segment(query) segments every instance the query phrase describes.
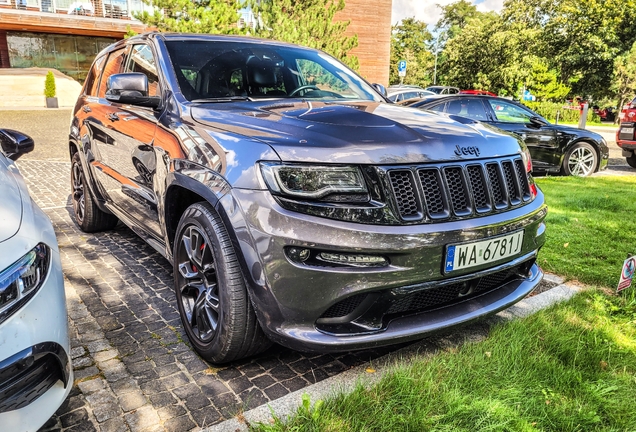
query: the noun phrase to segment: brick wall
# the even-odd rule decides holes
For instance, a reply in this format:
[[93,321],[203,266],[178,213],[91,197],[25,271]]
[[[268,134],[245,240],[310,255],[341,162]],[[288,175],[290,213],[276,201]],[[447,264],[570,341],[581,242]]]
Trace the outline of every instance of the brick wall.
[[358,57],[360,65],[359,73],[370,82],[388,85],[389,77],[391,22],[391,16],[392,0],[345,0],[345,9],[336,16],[335,20],[349,20],[350,24],[346,33],[358,35],[358,47],[352,52]]
[[8,46],[6,34],[6,31],[0,30],[0,68],[9,68],[10,64]]

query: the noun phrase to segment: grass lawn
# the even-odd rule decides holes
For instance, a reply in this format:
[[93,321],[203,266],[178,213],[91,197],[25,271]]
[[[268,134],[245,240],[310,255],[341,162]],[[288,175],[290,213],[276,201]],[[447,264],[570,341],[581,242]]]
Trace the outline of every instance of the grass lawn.
[[547,243],[538,256],[544,269],[599,287],[578,295],[571,301],[540,312],[526,319],[495,326],[486,341],[461,346],[458,350],[447,351],[400,366],[370,389],[360,386],[353,392],[317,404],[312,407],[302,406],[288,422],[254,426],[259,431],[503,431],[636,431],[636,410],[633,404],[636,393],[636,294],[631,289],[617,297],[608,288],[615,289],[621,265],[628,252],[636,253],[636,177],[598,177],[590,179],[566,178],[540,178],[537,182],[546,194],[549,207]]

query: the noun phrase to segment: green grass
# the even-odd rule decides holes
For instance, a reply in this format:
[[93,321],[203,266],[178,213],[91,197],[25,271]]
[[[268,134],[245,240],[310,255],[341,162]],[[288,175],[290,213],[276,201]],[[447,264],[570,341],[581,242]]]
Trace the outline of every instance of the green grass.
[[580,294],[570,301],[540,312],[525,319],[495,326],[486,341],[468,344],[399,366],[369,390],[359,385],[352,393],[316,403],[312,408],[306,399],[294,416],[286,422],[276,420],[274,424],[253,425],[254,430],[266,432],[285,431],[636,431],[636,410],[633,404],[636,393],[636,292],[632,288],[617,296],[606,288],[615,289],[621,265],[628,252],[636,253],[636,177],[547,178],[537,180],[544,192],[550,209],[547,221],[547,241],[539,256],[540,263],[544,269],[600,287]]
[[611,176],[591,178],[557,177],[538,178],[537,182],[545,194],[549,212],[546,220],[547,230],[547,241],[539,255],[539,263],[545,270],[586,283],[616,288],[621,267],[628,253],[636,254],[636,182],[636,176]]
[[571,301],[541,312],[528,318],[495,327],[484,342],[463,345],[457,350],[446,351],[429,358],[421,358],[408,365],[399,367],[370,389],[360,386],[351,393],[328,400],[317,411],[302,406],[291,421],[253,427],[259,431],[540,431],[636,431],[636,413],[633,402],[636,392],[636,301],[633,296],[609,296],[600,291],[590,291],[580,295]]

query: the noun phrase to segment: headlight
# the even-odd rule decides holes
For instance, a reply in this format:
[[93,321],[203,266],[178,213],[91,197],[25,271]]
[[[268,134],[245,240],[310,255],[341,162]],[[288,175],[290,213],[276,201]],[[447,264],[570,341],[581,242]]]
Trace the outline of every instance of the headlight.
[[4,270],[0,272],[0,324],[31,297],[39,288],[45,279],[48,272],[50,259],[50,253],[49,248],[45,245],[40,243],[33,249],[13,264]]
[[363,200],[368,200],[368,191],[363,177],[358,167],[352,166],[340,166],[284,165],[269,163],[261,163],[261,170],[268,187],[273,193],[290,197],[310,199],[322,199],[326,197],[333,197],[328,201],[343,202],[359,202]]
[[527,173],[530,173],[532,170],[532,162],[530,153],[528,149],[524,148],[521,154],[523,163]]

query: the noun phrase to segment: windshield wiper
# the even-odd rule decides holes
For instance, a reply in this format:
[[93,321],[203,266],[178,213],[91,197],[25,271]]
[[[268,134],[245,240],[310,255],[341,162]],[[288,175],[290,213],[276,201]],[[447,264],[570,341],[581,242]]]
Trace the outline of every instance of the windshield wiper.
[[238,101],[253,101],[253,99],[249,97],[245,96],[226,96],[228,97],[205,98],[192,100],[191,102],[196,103],[218,103]]

